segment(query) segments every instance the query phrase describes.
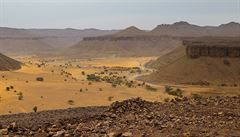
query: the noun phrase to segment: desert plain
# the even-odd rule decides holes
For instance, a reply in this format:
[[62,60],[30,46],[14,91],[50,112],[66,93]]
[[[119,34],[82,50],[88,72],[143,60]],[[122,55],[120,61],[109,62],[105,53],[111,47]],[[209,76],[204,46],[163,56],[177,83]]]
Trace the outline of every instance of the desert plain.
[[[27,112],[33,112],[33,108],[37,106],[37,111],[56,109],[61,109],[77,107],[98,106],[105,106],[109,105],[113,102],[139,97],[145,100],[163,102],[174,97],[166,93],[165,90],[166,86],[170,86],[173,88],[181,90],[184,96],[190,96],[193,94],[199,94],[207,96],[210,95],[239,95],[239,87],[227,87],[211,86],[189,85],[169,83],[146,83],[138,79],[138,77],[149,74],[156,70],[145,68],[144,64],[158,57],[124,57],[77,59],[55,58],[44,58],[33,56],[16,56],[15,58],[23,63],[22,68],[15,71],[0,71],[0,114],[11,114]],[[106,81],[101,81],[89,80],[87,76],[92,74],[104,78],[120,77],[132,84],[113,84]],[[147,86],[151,88],[146,88]]]

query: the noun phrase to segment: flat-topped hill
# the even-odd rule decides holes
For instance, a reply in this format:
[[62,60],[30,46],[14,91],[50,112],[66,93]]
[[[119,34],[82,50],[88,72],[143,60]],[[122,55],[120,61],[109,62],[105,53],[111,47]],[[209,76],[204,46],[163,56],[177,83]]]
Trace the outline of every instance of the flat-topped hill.
[[[157,71],[147,76],[143,77],[143,80],[150,81],[148,82],[165,83],[190,84],[209,85],[207,84],[219,85],[223,85],[240,86],[240,72],[239,74],[240,67],[239,48],[230,46],[222,47],[213,46],[207,47],[203,45],[199,47],[194,43],[196,45],[185,46],[181,46],[154,61],[147,63],[147,67],[153,68],[157,70]],[[227,41],[224,42],[227,43]]]

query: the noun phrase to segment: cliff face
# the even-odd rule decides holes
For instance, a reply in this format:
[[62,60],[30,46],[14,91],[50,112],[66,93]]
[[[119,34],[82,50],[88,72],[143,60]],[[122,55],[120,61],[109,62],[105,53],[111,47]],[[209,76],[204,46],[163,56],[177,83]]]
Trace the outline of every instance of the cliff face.
[[189,57],[193,58],[197,58],[201,56],[218,57],[240,57],[240,40],[237,39],[239,38],[223,39],[224,38],[220,39],[219,38],[217,39],[206,39],[184,40],[182,44],[186,46],[186,55]]
[[186,49],[186,55],[189,57],[193,58],[197,58],[201,56],[218,57],[240,57],[240,47],[221,47],[213,46],[215,47],[198,46],[187,46]]

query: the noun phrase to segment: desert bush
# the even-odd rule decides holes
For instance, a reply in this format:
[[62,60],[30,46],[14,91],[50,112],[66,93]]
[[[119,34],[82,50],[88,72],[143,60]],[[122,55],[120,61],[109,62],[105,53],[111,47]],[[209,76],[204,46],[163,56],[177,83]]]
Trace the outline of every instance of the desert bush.
[[36,80],[41,82],[45,80],[44,79],[43,77],[37,77]]
[[70,105],[74,105],[74,101],[72,100],[68,100],[68,104]]
[[103,91],[103,89],[101,88],[99,88],[99,91]]
[[83,71],[80,73],[83,75],[85,75],[85,72]]
[[112,101],[112,100],[114,97],[113,96],[109,96],[108,99],[108,101]]
[[157,89],[149,85],[146,85],[145,88],[150,91],[157,91]]
[[87,75],[87,80],[92,81],[94,81],[99,82],[100,80],[100,76],[96,76],[95,74],[89,74],[91,75]]
[[6,87],[6,91],[10,91],[10,87]]
[[165,92],[169,92],[173,90],[172,87],[168,86],[165,86]]
[[38,109],[37,106],[34,106],[33,109],[34,112],[37,112]]
[[23,96],[22,92],[20,92],[16,95],[18,95],[18,100],[23,100]]
[[165,86],[165,92],[170,95],[181,97],[184,96],[182,94],[182,90],[178,88],[175,90],[171,89],[173,88],[169,86]]

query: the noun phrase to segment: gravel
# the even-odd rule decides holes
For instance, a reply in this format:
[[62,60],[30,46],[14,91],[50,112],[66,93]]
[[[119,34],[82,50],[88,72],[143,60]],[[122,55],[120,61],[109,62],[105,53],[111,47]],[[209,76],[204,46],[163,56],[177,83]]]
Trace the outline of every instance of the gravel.
[[179,137],[186,136],[202,137],[203,136],[213,136],[240,137],[240,96],[235,97],[220,97],[198,98],[194,99],[190,98],[178,98],[165,103],[154,102],[150,102],[137,98],[114,103],[108,107],[94,107],[49,111],[25,114],[21,114],[0,116],[0,136],[12,136],[16,135],[21,136],[52,137],[75,137],[84,136],[88,137],[95,136],[113,137],[150,136],[157,137],[162,136],[166,137],[179,136]]

